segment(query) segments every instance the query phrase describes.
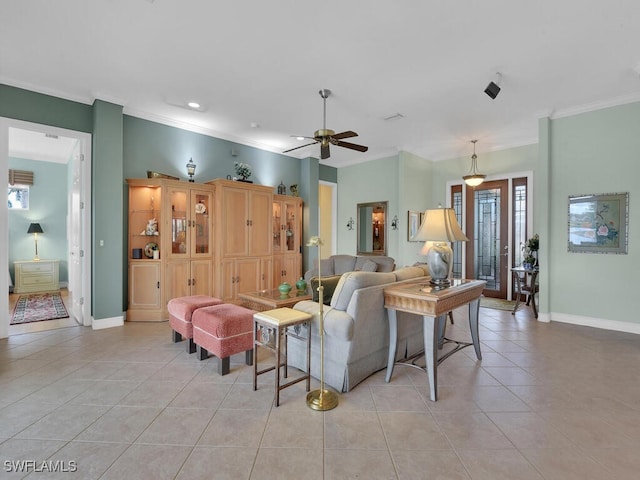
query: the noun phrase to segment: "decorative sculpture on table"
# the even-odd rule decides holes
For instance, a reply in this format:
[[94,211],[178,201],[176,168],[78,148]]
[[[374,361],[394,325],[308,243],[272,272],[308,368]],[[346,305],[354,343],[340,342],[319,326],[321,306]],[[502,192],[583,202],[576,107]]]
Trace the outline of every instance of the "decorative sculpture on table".
[[320,346],[320,389],[311,391],[307,396],[307,405],[312,409],[320,411],[325,411],[335,408],[338,404],[338,396],[333,392],[324,388],[324,325],[323,292],[324,288],[321,279],[321,250],[322,240],[317,236],[312,236],[307,244],[310,247],[318,247],[318,289],[319,297],[319,324]]

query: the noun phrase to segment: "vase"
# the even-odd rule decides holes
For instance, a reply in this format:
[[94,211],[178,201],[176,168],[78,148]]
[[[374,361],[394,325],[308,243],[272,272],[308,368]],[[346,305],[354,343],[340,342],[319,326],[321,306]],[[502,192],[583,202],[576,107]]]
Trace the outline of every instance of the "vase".
[[298,291],[305,291],[307,288],[307,283],[304,278],[305,277],[300,277],[300,278],[296,283],[296,287]]
[[288,295],[291,290],[291,286],[286,282],[283,282],[278,288],[279,292],[283,295]]

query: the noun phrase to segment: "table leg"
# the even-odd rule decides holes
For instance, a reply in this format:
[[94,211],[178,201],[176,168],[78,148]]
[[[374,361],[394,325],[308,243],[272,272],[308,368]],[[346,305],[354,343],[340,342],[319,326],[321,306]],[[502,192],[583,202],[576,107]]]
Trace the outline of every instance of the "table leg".
[[437,401],[437,353],[438,346],[437,335],[438,323],[434,317],[427,316],[423,316],[424,347],[426,364],[426,369],[428,376],[430,392],[430,399],[433,401]]
[[276,341],[276,357],[275,380],[275,404],[277,408],[279,405],[280,379],[281,353],[281,333],[279,328],[276,328],[275,343]]
[[521,294],[522,294],[522,289],[520,276],[517,272],[515,276],[516,282],[516,303],[512,312],[512,314],[515,314],[519,306]]
[[470,330],[474,347],[476,354],[478,360],[482,360],[479,338],[479,329],[478,325],[479,317],[479,312],[480,298],[479,298],[469,303],[469,320]]
[[257,390],[258,362],[258,347],[257,342],[258,328],[258,324],[254,320],[253,339],[254,342],[253,347],[253,390],[255,391]]
[[394,367],[397,347],[397,320],[396,311],[393,309],[388,309],[389,335],[389,347],[387,369],[385,380],[387,383],[390,382]]

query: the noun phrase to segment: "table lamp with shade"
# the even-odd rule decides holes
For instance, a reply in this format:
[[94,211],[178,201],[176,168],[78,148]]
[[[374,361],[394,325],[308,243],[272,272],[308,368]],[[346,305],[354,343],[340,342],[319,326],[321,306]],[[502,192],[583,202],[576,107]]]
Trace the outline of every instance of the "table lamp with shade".
[[34,234],[35,248],[35,254],[34,261],[39,261],[37,240],[38,234],[42,234],[43,232],[41,225],[38,223],[31,223],[29,226],[27,233],[30,234]]
[[421,251],[421,255],[426,253],[426,259],[431,277],[431,283],[437,287],[443,288],[450,285],[450,278],[453,265],[453,251],[449,243],[456,241],[469,241],[462,231],[456,217],[455,211],[450,208],[426,209],[424,219],[417,233],[413,236],[411,240],[425,241],[425,245]]

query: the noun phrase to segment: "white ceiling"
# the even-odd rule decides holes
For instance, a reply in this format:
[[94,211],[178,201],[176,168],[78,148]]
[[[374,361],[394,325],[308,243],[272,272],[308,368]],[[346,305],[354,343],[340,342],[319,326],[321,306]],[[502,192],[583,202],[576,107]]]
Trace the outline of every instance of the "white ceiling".
[[[472,154],[471,139],[478,138],[477,153],[536,142],[538,119],[543,116],[560,116],[640,99],[640,3],[636,0],[496,0],[418,1],[414,0],[362,1],[249,0],[228,2],[205,0],[21,0],[1,3],[0,10],[0,82],[87,103],[98,98],[123,105],[126,113],[278,152],[302,144],[290,135],[308,135],[322,127],[322,101],[317,90],[327,88],[334,92],[327,102],[327,127],[336,131],[355,130],[360,136],[348,140],[370,146],[366,154],[332,146],[330,158],[322,163],[338,166],[397,154],[402,149],[433,161]],[[502,92],[494,101],[482,92],[500,71]],[[298,157],[319,155],[319,145],[291,152]],[[187,101],[199,101],[202,112],[185,108]],[[403,118],[384,121],[398,112]]]

